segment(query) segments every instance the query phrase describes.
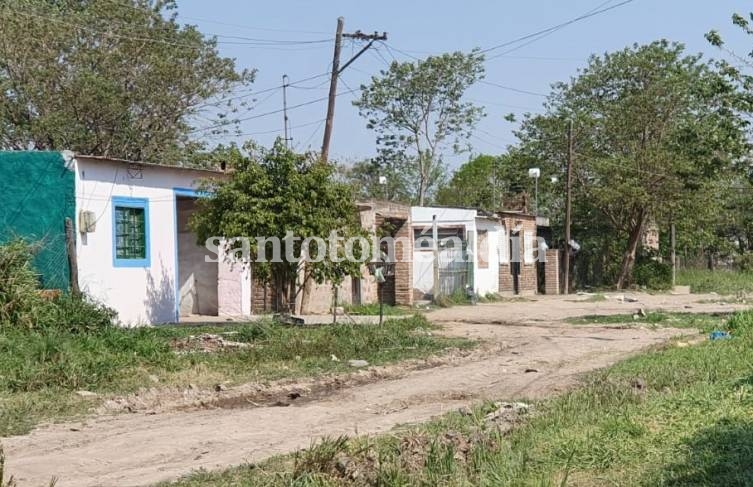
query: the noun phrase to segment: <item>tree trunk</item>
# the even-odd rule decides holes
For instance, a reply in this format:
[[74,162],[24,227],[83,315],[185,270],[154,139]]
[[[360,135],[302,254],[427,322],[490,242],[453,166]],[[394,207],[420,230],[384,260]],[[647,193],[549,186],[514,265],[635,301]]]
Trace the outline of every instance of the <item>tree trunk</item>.
[[629,236],[628,245],[623,257],[621,268],[617,283],[617,289],[624,289],[629,282],[631,278],[636,256],[638,245],[642,235],[645,219],[644,213],[642,211],[635,225],[630,232]]
[[424,206],[426,189],[425,179],[422,172],[420,176],[419,181],[419,205],[417,206]]
[[311,295],[313,290],[313,279],[310,278],[310,274],[306,270],[306,266],[304,266],[304,270],[303,275],[304,280],[302,290],[301,303],[300,310],[300,314],[309,314],[310,308]]

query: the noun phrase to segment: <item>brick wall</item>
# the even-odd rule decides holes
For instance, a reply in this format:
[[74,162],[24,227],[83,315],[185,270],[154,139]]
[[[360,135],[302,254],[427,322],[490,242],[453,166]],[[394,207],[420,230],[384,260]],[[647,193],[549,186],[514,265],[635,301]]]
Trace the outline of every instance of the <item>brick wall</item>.
[[413,252],[412,235],[410,219],[406,219],[397,231],[395,236],[398,240],[395,253],[397,260],[395,265],[394,300],[397,305],[411,306],[413,303],[413,269],[412,260]]
[[508,254],[507,259],[501,259],[499,274],[499,292],[509,294],[514,292],[514,285],[510,262],[511,248],[510,236],[513,229],[519,228],[519,244],[520,272],[518,276],[519,294],[537,294],[537,271],[535,258],[537,254],[535,252],[531,253],[529,249],[535,249],[537,245],[536,240],[536,218],[532,215],[509,213],[501,213],[501,222],[506,230],[506,234],[507,242],[502,248]]
[[560,287],[559,283],[560,275],[559,255],[560,253],[558,249],[550,249],[546,251],[545,276],[545,293],[555,295],[560,293]]

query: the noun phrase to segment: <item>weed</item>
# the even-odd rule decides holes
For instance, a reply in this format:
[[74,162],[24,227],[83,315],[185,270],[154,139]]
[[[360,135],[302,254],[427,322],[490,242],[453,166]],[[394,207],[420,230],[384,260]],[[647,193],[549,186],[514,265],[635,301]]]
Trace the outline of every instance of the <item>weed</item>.
[[[128,329],[111,326],[94,332],[80,333],[58,328],[31,330],[0,327],[0,436],[23,433],[41,419],[81,414],[93,405],[93,401],[79,398],[72,392],[82,389],[107,395],[129,393],[145,386],[155,387],[149,376],[156,376],[162,386],[194,384],[207,386],[226,381],[231,383],[299,377],[347,370],[347,359],[364,359],[375,365],[435,354],[449,347],[470,347],[470,341],[442,337],[436,334],[415,333],[432,327],[422,316],[385,321],[383,326],[357,326],[345,324],[313,328],[282,327],[270,321],[248,324],[213,326],[168,326]],[[171,341],[203,333],[228,334],[231,340],[251,343],[255,346],[212,353],[175,353],[171,348]],[[340,358],[339,362],[330,359],[333,354]]]
[[707,293],[714,292],[724,295],[735,295],[739,293],[753,293],[753,273],[747,272],[737,272],[722,270],[715,271],[686,269],[677,272],[677,284],[680,285],[690,286],[693,293]]
[[[753,311],[734,315],[727,326],[735,331],[735,339],[718,342],[707,341],[695,347],[660,347],[587,377],[581,387],[556,398],[534,404],[535,413],[505,435],[485,420],[490,404],[482,404],[469,414],[451,413],[429,423],[377,438],[358,438],[337,444],[337,450],[347,452],[349,460],[360,466],[370,457],[378,458],[377,480],[370,482],[342,476],[319,476],[322,462],[332,456],[335,449],[331,443],[308,458],[318,459],[308,472],[299,461],[295,475],[291,475],[290,456],[278,457],[251,470],[246,467],[185,479],[176,484],[184,487],[222,485],[301,485],[315,478],[317,485],[647,485],[655,486],[716,485],[742,486],[753,485],[753,421],[749,413],[753,407],[753,360],[749,352],[753,344]],[[664,314],[666,321],[673,319],[672,314]]]
[[[344,309],[347,314],[354,315],[380,315],[380,306],[377,302],[372,304],[350,305],[345,306]],[[403,308],[386,304],[383,305],[383,316],[397,316],[404,315],[410,312],[404,308]]]

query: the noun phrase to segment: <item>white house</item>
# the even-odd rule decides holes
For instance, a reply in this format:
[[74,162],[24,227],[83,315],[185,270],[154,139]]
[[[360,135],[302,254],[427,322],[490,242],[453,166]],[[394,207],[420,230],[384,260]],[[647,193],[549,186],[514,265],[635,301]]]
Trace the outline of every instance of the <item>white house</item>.
[[74,160],[78,274],[81,290],[115,309],[122,323],[129,325],[176,322],[189,315],[240,317],[251,314],[251,279],[248,271],[223,262],[205,262],[204,255],[216,256],[197,243],[196,235],[188,229],[187,221],[201,195],[197,189],[200,179],[225,177],[221,171],[141,163],[94,156],[76,155]]
[[[499,292],[499,250],[502,240],[503,231],[498,218],[480,216],[476,209],[434,207],[411,207],[411,214],[414,242],[413,271],[413,282],[414,292],[418,295],[429,295],[433,293],[434,275],[433,241],[432,237],[434,220],[436,221],[439,244],[439,274],[443,293],[450,293],[472,283],[475,292],[480,295]],[[462,260],[463,254],[467,255],[467,263]],[[461,242],[460,248],[455,244]]]

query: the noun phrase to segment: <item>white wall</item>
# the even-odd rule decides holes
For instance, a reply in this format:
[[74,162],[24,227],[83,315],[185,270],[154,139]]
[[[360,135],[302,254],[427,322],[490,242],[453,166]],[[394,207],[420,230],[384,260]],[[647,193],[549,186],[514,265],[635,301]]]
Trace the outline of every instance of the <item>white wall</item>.
[[[174,188],[194,188],[196,180],[211,175],[206,172],[164,167],[142,166],[140,170],[129,169],[129,165],[121,162],[78,157],[76,163],[76,224],[78,229],[78,215],[81,210],[93,211],[97,219],[96,229],[93,233],[77,234],[79,280],[83,290],[118,311],[121,322],[130,325],[176,321],[176,225]],[[113,220],[111,199],[118,196],[145,198],[149,200],[149,225],[151,263],[149,267],[114,267],[112,232]]]
[[[430,207],[411,207],[411,218],[413,231],[418,230],[430,236],[432,232],[433,216],[436,215],[438,227],[463,227],[466,233],[470,232],[471,242],[475,242],[476,222],[477,211],[473,209]],[[413,289],[429,295],[433,290],[433,250],[418,250],[414,248],[413,259]],[[477,264],[474,260],[474,276],[477,270]]]
[[476,230],[487,230],[487,247],[486,251],[488,267],[484,269],[480,268],[478,264],[478,258],[475,259],[475,282],[476,292],[479,296],[483,296],[489,293],[497,293],[499,289],[499,259],[500,237],[503,233],[501,223],[479,217],[476,221]]

